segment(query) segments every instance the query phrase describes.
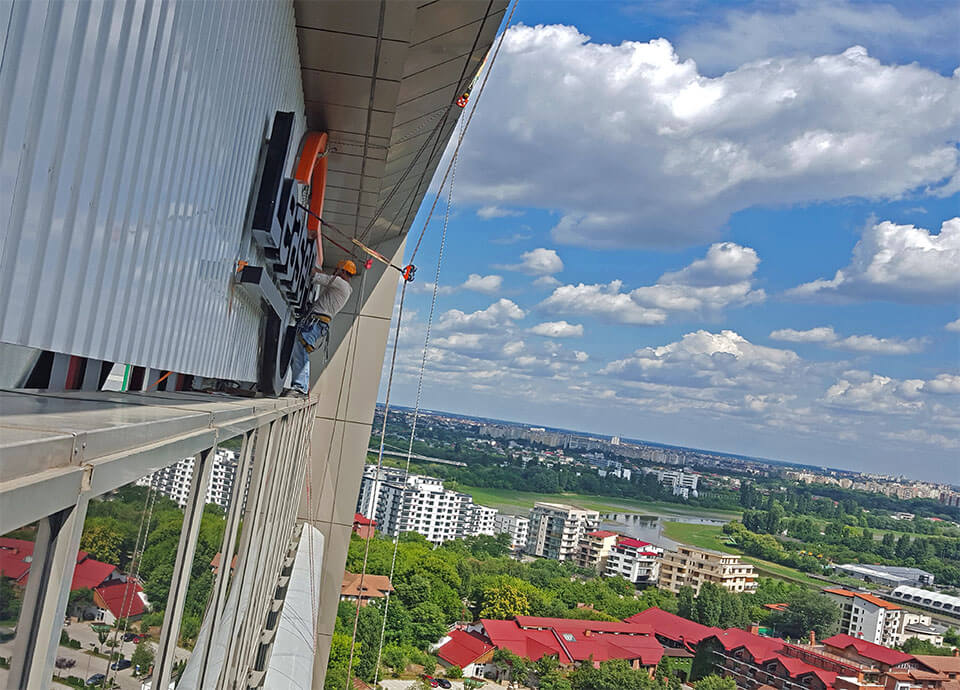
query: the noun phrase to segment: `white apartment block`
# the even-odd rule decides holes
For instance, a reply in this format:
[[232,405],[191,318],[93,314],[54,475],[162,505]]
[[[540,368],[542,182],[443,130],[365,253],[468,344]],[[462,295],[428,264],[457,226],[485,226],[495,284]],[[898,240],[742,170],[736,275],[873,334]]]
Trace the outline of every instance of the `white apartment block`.
[[686,472],[682,470],[660,470],[645,468],[643,474],[656,474],[659,483],[663,486],[671,488],[674,495],[686,498],[698,496],[698,486],[700,475],[695,473]]
[[599,512],[580,509],[570,505],[536,502],[530,513],[529,535],[525,549],[528,554],[564,561],[575,559],[579,549],[579,543],[585,534],[596,529],[600,522]]
[[755,592],[757,588],[757,577],[753,566],[742,562],[737,555],[680,545],[676,551],[667,551],[663,555],[660,567],[659,587],[676,593],[684,586],[691,586],[698,595],[703,582],[711,582],[732,592]]
[[839,632],[880,645],[892,646],[898,643],[901,632],[901,620],[903,612],[901,607],[869,593],[852,591],[840,588],[826,588],[823,592],[841,607],[841,616],[839,624]]
[[[181,460],[174,464],[138,479],[136,484],[142,486],[153,486],[158,492],[176,502],[181,509],[186,505],[194,473],[195,460],[191,457]],[[230,506],[238,465],[238,455],[232,451],[219,448],[215,455],[205,499],[205,503],[218,505],[226,510]],[[242,511],[245,505],[249,483],[249,475],[245,480]]]
[[358,501],[357,512],[376,520],[379,530],[391,536],[413,531],[420,533],[429,541],[436,544],[470,535],[475,528],[489,529],[492,535],[493,509],[480,506],[483,510],[477,511],[470,495],[444,489],[441,479],[422,475],[410,475],[403,482],[403,471],[393,468],[380,468],[379,476],[375,466],[369,464],[365,469]]
[[479,536],[481,535],[494,536],[498,533],[496,529],[496,518],[500,512],[497,509],[473,503],[466,530],[466,536]]
[[495,530],[497,534],[508,533],[511,539],[511,552],[518,553],[523,551],[527,542],[530,522],[528,518],[521,516],[505,514],[499,514],[495,516]]
[[663,549],[652,544],[628,537],[619,537],[616,543],[607,556],[605,569],[603,574],[608,577],[622,577],[636,585],[649,584],[655,584],[658,580]]

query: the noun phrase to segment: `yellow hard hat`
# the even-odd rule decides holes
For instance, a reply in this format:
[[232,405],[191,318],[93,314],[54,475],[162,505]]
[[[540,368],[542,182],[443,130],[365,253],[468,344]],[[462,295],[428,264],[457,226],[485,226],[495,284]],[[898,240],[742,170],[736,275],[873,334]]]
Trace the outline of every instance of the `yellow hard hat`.
[[342,260],[337,263],[336,267],[346,272],[352,276],[357,274],[357,268],[355,264],[352,260]]

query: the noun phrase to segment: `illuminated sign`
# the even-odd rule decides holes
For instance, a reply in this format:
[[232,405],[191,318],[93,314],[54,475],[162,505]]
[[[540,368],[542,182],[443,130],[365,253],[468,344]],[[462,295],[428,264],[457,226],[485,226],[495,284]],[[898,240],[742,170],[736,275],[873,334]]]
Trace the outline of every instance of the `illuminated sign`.
[[279,112],[275,115],[266,152],[262,174],[253,207],[252,236],[264,253],[267,265],[259,266],[242,261],[238,269],[238,282],[261,298],[264,305],[258,384],[261,392],[267,395],[279,395],[297,333],[293,322],[308,311],[314,269],[322,264],[322,255],[318,220],[307,213],[301,205],[305,186],[310,186],[310,211],[319,216],[322,210],[326,176],[326,134],[313,132],[306,134],[293,178],[285,176],[285,166],[294,128],[294,113]]

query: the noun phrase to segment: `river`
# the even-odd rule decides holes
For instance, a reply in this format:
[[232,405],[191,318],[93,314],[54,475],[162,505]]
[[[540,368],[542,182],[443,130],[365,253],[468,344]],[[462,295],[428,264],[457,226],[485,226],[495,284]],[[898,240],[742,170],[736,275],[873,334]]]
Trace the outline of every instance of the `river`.
[[691,524],[714,525],[724,525],[729,519],[675,515],[657,515],[623,512],[625,513],[602,513],[602,528],[613,531],[669,549],[675,548],[678,543],[666,537],[663,533],[663,524],[668,521]]

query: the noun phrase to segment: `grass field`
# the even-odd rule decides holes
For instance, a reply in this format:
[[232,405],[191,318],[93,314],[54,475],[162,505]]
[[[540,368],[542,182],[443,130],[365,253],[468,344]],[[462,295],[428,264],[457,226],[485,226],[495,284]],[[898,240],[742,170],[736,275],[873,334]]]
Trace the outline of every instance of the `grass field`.
[[568,503],[587,509],[608,512],[616,511],[641,513],[653,516],[702,517],[722,519],[731,519],[739,517],[739,512],[688,507],[674,503],[637,500],[570,493],[541,494],[505,489],[493,489],[459,485],[458,489],[473,496],[474,502],[502,509],[527,509],[532,507],[536,501]]
[[666,522],[664,526],[664,533],[668,538],[681,543],[696,547],[724,551],[741,555],[743,561],[753,564],[760,575],[777,578],[820,589],[824,583],[796,569],[744,555],[738,548],[726,544],[727,539],[720,526],[712,525],[689,524],[676,522]]

